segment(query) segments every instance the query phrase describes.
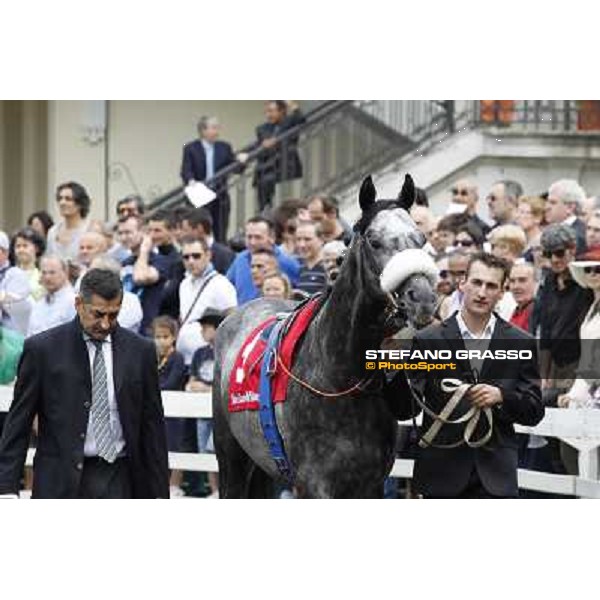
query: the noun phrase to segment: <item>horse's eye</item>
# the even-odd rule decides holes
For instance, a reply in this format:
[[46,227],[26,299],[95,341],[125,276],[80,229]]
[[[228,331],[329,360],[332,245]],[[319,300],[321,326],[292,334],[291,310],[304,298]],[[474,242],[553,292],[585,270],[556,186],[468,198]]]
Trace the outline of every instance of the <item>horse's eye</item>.
[[382,248],[383,247],[381,242],[379,240],[375,239],[372,239],[371,238],[370,243],[373,248],[373,249],[378,250]]

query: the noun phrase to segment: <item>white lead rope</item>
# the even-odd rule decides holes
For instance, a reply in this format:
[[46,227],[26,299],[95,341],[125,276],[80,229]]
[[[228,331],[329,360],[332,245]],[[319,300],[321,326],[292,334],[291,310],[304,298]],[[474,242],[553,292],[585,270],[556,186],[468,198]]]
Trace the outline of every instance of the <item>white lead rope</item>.
[[[487,407],[483,409],[473,406],[460,417],[454,420],[450,418],[452,414],[467,391],[473,384],[465,383],[460,380],[451,378],[444,378],[441,383],[441,390],[447,393],[452,393],[452,395],[440,413],[438,414],[433,411],[424,403],[420,399],[416,393],[414,395],[419,405],[434,421],[418,443],[421,448],[432,446],[439,448],[456,448],[464,443],[470,447],[477,448],[486,444],[491,437],[493,430],[493,414],[491,408]],[[448,444],[432,444],[444,424],[457,424],[466,422],[463,438],[456,443]],[[488,430],[484,436],[478,440],[472,441],[472,437],[479,421],[482,411],[488,421]]]

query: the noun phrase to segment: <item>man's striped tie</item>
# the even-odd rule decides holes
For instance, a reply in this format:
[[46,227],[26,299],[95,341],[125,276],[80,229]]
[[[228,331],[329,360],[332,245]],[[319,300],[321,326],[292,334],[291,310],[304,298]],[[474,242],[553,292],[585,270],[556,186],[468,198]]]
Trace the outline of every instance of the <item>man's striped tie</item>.
[[98,455],[109,463],[113,463],[116,460],[118,453],[114,436],[110,423],[110,410],[108,394],[107,375],[105,363],[102,348],[102,341],[95,340],[91,340],[95,347],[95,354],[93,363],[92,386],[92,404],[91,408],[92,428],[94,434]]

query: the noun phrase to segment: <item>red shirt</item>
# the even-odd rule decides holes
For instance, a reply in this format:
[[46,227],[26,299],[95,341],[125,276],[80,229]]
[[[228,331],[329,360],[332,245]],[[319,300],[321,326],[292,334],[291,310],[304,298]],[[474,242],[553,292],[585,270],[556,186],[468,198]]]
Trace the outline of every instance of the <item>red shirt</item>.
[[529,332],[529,323],[534,304],[532,299],[526,304],[522,307],[517,307],[514,311],[510,319],[510,323],[518,327],[527,332]]

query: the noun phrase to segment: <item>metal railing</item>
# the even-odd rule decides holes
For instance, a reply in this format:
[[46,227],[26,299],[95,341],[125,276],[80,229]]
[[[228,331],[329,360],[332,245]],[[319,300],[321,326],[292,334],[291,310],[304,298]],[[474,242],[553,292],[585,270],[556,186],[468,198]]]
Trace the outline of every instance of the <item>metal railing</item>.
[[[303,171],[302,178],[278,181],[276,185],[274,206],[284,198],[295,197],[306,197],[316,193],[335,193],[370,172],[382,167],[414,146],[410,139],[382,124],[358,107],[351,101],[328,101],[321,104],[307,114],[305,122],[285,132],[276,138],[279,160],[276,171],[287,174],[289,151],[292,147],[298,153]],[[253,185],[255,181],[255,168],[270,151],[258,147],[250,152],[244,165],[237,162],[216,173],[210,181],[205,182],[209,187],[227,189],[232,201],[230,231],[241,228],[246,219],[258,212],[257,192]],[[170,208],[187,203],[184,187],[180,186],[151,202],[147,207],[150,214],[159,208]]]
[[[479,128],[498,128],[516,133],[545,133],[552,134],[589,133],[593,128],[596,107],[600,132],[600,108],[595,101],[547,100],[486,101],[476,100],[387,100],[383,101],[324,101],[308,113],[304,123],[288,130],[276,139],[280,158],[279,171],[286,173],[290,147],[298,153],[304,172],[300,179],[277,181],[274,201],[275,205],[284,198],[309,196],[316,193],[337,194],[358,181],[367,174],[377,171],[413,151],[426,152],[447,136],[461,130]],[[240,229],[247,218],[258,212],[257,193],[255,187],[255,168],[270,150],[259,148],[250,152],[245,166],[235,163],[220,171],[206,184],[216,188],[225,181],[232,203],[230,230]],[[171,207],[188,202],[181,186],[149,203],[149,212],[161,208]]]

